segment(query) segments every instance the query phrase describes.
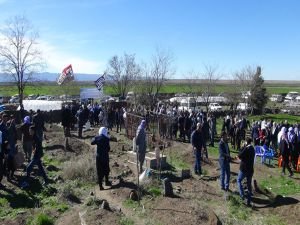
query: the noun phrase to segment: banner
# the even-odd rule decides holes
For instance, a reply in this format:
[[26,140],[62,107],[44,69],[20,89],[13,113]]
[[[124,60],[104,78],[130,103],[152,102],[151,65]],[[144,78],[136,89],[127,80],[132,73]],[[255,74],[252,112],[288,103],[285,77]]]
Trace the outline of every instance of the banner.
[[104,74],[95,81],[94,82],[96,86],[99,91],[101,90],[104,84],[105,80]]
[[70,82],[70,81],[74,80],[74,76],[73,71],[71,63],[70,65],[63,69],[63,70],[57,81],[58,84],[61,85],[64,83]]

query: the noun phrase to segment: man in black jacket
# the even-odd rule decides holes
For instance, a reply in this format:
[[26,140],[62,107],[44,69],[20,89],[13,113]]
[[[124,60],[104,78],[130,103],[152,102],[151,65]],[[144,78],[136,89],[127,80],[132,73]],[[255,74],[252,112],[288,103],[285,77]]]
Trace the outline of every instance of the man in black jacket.
[[237,180],[240,196],[243,200],[244,198],[244,191],[242,183],[243,179],[246,178],[247,180],[247,187],[248,191],[247,198],[247,205],[250,206],[252,193],[252,188],[251,184],[254,171],[254,163],[255,151],[253,146],[251,145],[252,139],[248,137],[246,140],[247,145],[242,149],[238,156],[239,159],[241,160],[240,165],[240,169]]
[[71,136],[70,132],[72,121],[72,113],[70,108],[67,104],[66,106],[63,106],[61,117],[62,117],[62,124],[64,131],[64,133],[65,137],[69,137]]
[[192,135],[191,136],[191,144],[192,144],[195,157],[195,164],[194,168],[195,174],[199,174],[200,175],[202,174],[201,163],[201,152],[204,145],[203,136],[201,129],[201,124],[199,123],[197,123],[197,129],[193,131]]

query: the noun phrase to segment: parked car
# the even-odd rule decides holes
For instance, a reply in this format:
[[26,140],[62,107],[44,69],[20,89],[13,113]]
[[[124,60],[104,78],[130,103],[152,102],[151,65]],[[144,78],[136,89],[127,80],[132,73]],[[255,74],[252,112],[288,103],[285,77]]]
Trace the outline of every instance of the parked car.
[[35,99],[37,100],[44,100],[49,101],[53,99],[53,97],[51,96],[40,96]]
[[221,111],[222,110],[222,106],[217,103],[210,103],[208,107],[210,111]]
[[36,95],[32,94],[30,95],[28,95],[27,100],[34,100],[38,97]]
[[14,103],[18,103],[19,101],[19,96],[12,96],[10,100],[9,99],[9,103],[13,104]]
[[0,104],[4,103],[3,102],[3,96],[0,96]]

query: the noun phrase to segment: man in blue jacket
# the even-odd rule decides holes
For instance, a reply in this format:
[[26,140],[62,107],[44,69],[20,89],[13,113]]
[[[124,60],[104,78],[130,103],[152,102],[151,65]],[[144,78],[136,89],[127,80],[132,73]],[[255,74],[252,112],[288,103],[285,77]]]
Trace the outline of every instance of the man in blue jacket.
[[[227,191],[229,190],[230,174],[230,161],[231,157],[230,156],[230,152],[229,147],[227,141],[228,141],[226,132],[222,132],[221,135],[221,139],[219,143],[219,162],[221,170],[220,181],[221,189]],[[225,179],[226,177],[226,181]]]

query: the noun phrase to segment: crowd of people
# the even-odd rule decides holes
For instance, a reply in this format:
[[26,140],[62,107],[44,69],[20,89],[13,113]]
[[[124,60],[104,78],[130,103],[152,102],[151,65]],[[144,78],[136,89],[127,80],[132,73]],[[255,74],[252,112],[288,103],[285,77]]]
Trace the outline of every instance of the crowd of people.
[[[247,204],[250,204],[252,195],[251,182],[254,171],[255,146],[262,146],[265,150],[272,149],[282,158],[282,176],[288,169],[290,177],[294,175],[292,169],[296,169],[298,161],[300,146],[300,124],[289,125],[287,121],[279,123],[263,120],[250,122],[241,114],[224,116],[220,137],[219,147],[220,181],[221,190],[229,191],[231,157],[229,143],[231,143],[231,148],[237,151],[240,162],[240,170],[237,179],[237,183],[241,198],[245,198],[242,182],[245,177],[248,185]],[[158,108],[155,112],[146,111],[136,131],[135,139],[139,157],[139,172],[143,172],[143,165],[145,158],[147,142],[146,133],[154,113],[157,121],[161,138],[167,138],[192,144],[195,160],[194,170],[195,174],[202,174],[201,162],[204,157],[208,158],[208,146],[214,146],[217,129],[217,120],[214,113],[196,112],[192,110],[188,111],[166,110],[163,106]],[[62,110],[61,117],[65,136],[69,137],[76,123],[78,127],[78,138],[82,138],[83,126],[88,122],[93,126],[100,126],[99,133],[90,143],[97,146],[96,166],[100,190],[103,190],[103,178],[105,178],[105,185],[111,185],[108,179],[109,171],[109,155],[110,148],[108,131],[115,127],[117,132],[121,132],[121,127],[126,125],[126,109],[121,107],[107,108],[96,103],[88,105],[65,105]],[[22,145],[25,157],[28,163],[25,170],[27,175],[22,179],[21,187],[29,187],[28,181],[34,165],[37,165],[44,179],[44,185],[49,182],[41,160],[43,153],[43,145],[45,122],[40,110],[24,117],[20,129],[22,136]],[[14,117],[3,112],[0,117],[0,185],[4,174],[9,182],[14,177],[15,167],[13,161],[18,148],[16,123]],[[129,108],[129,112],[135,111]]]
[[[37,165],[44,179],[44,185],[48,184],[48,179],[45,171],[43,167],[41,159],[43,155],[43,145],[44,131],[46,131],[44,119],[42,114],[39,109],[35,114],[31,114],[30,116],[25,116],[22,123],[20,127],[22,134],[22,143],[25,157],[28,163],[25,169],[26,175],[22,180],[21,187],[24,188],[29,186],[28,180],[32,171],[34,165]],[[18,150],[17,139],[18,135],[17,132],[15,119],[13,115],[9,115],[5,113],[1,113],[0,116],[0,182],[0,186],[4,175],[6,175],[8,181],[15,179],[14,174],[16,169],[15,160],[15,156]]]

